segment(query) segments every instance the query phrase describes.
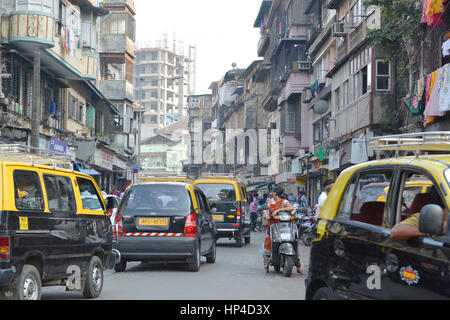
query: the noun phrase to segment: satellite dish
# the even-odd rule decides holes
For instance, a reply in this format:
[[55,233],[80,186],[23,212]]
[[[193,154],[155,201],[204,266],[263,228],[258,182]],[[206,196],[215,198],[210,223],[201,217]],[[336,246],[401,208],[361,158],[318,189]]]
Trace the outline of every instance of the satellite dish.
[[236,63],[232,63],[232,68],[235,69],[236,69],[237,65]]
[[327,112],[329,108],[328,102],[324,100],[319,100],[314,106],[313,108],[315,113],[319,114],[323,114]]
[[377,30],[381,28],[381,10],[380,6],[372,5],[368,7],[367,11],[368,15],[366,23],[369,30]]

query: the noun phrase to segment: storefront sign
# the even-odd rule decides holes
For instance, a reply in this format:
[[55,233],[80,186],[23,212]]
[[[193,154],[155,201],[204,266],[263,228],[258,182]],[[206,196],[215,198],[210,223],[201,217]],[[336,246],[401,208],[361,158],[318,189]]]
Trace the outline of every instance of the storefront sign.
[[67,154],[67,152],[68,146],[66,142],[51,138],[50,141],[50,150],[56,152],[63,154]]
[[329,162],[328,167],[330,171],[331,171],[339,169],[340,165],[340,150],[330,150],[329,155]]
[[107,152],[101,149],[96,149],[94,156],[94,163],[95,165],[108,170],[112,171],[113,169],[113,161],[114,157],[112,153]]

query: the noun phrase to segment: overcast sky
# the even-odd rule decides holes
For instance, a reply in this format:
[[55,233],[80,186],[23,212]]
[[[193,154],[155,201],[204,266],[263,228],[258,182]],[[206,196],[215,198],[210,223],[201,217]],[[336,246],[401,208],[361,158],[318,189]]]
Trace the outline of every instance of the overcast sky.
[[210,93],[209,86],[211,82],[220,80],[225,73],[232,68],[232,63],[236,63],[238,68],[247,68],[252,61],[260,59],[257,55],[257,45],[259,38],[259,28],[253,28],[262,0],[135,0],[137,42],[138,46],[155,45],[157,40],[163,40],[163,34],[167,34],[169,48],[173,49],[173,39],[176,38],[177,46],[181,46],[180,42],[184,43],[184,54],[188,55],[188,46],[192,45],[197,47],[196,84],[196,93]]

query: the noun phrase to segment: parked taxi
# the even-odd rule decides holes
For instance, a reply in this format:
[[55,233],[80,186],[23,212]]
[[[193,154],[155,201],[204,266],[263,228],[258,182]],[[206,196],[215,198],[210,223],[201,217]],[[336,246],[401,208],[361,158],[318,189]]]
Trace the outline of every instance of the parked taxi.
[[105,204],[95,180],[90,176],[72,170],[70,162],[53,153],[48,155],[29,154],[24,146],[1,145],[0,151],[0,298],[32,300],[41,299],[42,287],[62,285],[73,291],[78,291],[88,298],[98,297],[102,290],[104,269],[113,267],[115,258],[112,252],[112,231]]
[[[312,244],[308,276],[306,280],[306,299],[450,299],[450,233],[447,214],[450,204],[450,132],[427,132],[374,138],[371,142],[372,149],[376,151],[379,159],[351,167],[340,174],[320,213],[318,231]],[[387,184],[385,200],[366,196],[366,186],[374,183]],[[406,225],[411,226],[422,236],[401,237],[392,231]],[[400,152],[413,152],[414,156],[400,156]],[[396,153],[382,160],[381,154]],[[357,198],[363,202],[355,206]],[[412,192],[412,186],[418,187]]]

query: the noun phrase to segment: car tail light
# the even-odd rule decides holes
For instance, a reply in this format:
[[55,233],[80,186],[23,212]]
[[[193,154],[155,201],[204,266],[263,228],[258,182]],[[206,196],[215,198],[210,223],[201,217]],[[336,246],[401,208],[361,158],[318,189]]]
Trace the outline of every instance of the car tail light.
[[114,231],[114,236],[117,237],[121,237],[123,233],[123,221],[122,216],[121,216],[117,213],[116,213],[114,221],[113,229]]
[[239,206],[237,209],[237,218],[235,219],[240,220],[241,218],[241,209]]
[[110,218],[113,213],[113,209],[109,209],[108,212]]
[[194,234],[198,233],[197,221],[197,217],[196,214],[191,214],[187,216],[185,221],[184,232],[185,235],[190,234]]
[[9,260],[10,250],[10,238],[8,237],[0,237],[0,261],[4,261]]

